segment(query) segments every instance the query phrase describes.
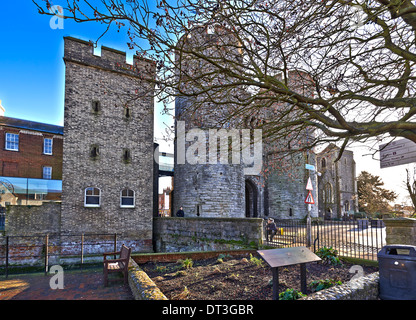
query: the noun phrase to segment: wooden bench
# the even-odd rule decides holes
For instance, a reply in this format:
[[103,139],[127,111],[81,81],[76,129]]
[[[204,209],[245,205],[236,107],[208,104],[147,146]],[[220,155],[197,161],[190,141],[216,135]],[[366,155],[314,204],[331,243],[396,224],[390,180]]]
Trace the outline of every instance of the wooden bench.
[[[108,273],[119,272],[123,273],[124,277],[124,284],[127,284],[128,278],[128,271],[129,261],[131,253],[131,248],[128,248],[123,244],[120,251],[116,252],[112,252],[104,253],[104,285],[107,286],[108,284]],[[115,259],[106,259],[110,255],[119,255],[119,258]]]

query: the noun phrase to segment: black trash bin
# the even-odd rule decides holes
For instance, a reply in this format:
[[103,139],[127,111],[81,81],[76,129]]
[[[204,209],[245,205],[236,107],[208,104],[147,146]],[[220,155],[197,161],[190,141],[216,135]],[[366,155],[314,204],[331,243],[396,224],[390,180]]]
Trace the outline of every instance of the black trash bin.
[[386,300],[416,300],[416,246],[404,245],[388,245],[383,247],[378,254],[380,287],[380,298]]

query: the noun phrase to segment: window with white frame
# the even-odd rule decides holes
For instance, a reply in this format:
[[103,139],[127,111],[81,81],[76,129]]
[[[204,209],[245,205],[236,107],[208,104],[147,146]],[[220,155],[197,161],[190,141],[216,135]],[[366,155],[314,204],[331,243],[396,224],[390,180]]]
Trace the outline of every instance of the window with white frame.
[[84,204],[85,207],[100,207],[101,199],[101,190],[98,188],[93,187],[89,187],[85,189]]
[[5,148],[6,150],[17,151],[19,150],[19,136],[18,134],[10,133],[6,133],[5,142]]
[[120,207],[125,208],[134,208],[135,206],[135,193],[133,190],[126,188],[121,191],[120,203]]
[[50,155],[52,155],[52,151],[53,139],[49,138],[44,138],[43,149],[43,154]]
[[44,166],[43,169],[43,179],[52,179],[52,167],[46,166]]

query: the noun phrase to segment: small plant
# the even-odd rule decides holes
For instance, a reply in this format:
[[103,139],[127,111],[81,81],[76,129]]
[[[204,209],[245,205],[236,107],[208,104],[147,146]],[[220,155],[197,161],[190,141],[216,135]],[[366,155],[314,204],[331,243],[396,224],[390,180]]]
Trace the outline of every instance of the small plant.
[[193,260],[190,258],[188,258],[184,260],[178,260],[178,262],[181,266],[181,267],[185,269],[189,269],[193,267]]
[[337,250],[336,250],[331,247],[321,247],[316,253],[317,256],[321,258],[323,263],[326,264],[338,265],[341,264],[341,263],[338,257],[338,253]]
[[218,259],[224,260],[228,258],[231,258],[231,255],[227,254],[219,254]]
[[257,266],[263,266],[263,260],[259,259],[260,258],[254,257],[251,253],[250,255],[250,259],[249,261]]
[[228,277],[227,275],[227,279],[231,280],[236,281],[239,279],[239,274],[231,273]]
[[294,289],[286,289],[286,291],[280,293],[279,296],[279,300],[295,300],[304,297],[306,297],[306,295]]
[[161,273],[162,273],[166,272],[166,268],[167,270],[166,266],[156,266],[156,272]]
[[190,294],[190,292],[186,286],[185,286],[182,292],[181,292],[173,297],[173,299],[178,300],[184,300],[188,298]]
[[327,279],[323,280],[316,280],[312,281],[309,285],[311,289],[312,292],[315,292],[329,288],[335,285],[339,285],[342,284],[342,281],[336,281],[332,279]]
[[186,274],[187,273],[183,270],[180,270],[176,272],[175,275],[176,276],[185,276]]

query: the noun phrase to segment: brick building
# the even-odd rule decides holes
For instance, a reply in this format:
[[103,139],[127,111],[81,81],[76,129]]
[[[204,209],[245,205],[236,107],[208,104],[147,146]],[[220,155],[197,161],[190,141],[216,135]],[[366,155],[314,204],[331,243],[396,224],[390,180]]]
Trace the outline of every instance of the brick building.
[[171,212],[172,204],[172,191],[170,187],[166,187],[168,188],[164,188],[162,194],[158,194],[158,201],[159,207],[158,212],[159,216],[173,216],[173,213]]
[[39,205],[46,201],[61,201],[62,183],[63,131],[63,127],[54,125],[19,119],[12,118],[4,116],[4,109],[2,106],[0,120],[0,214],[3,214],[3,218],[6,205]]
[[62,158],[63,127],[59,126],[0,116],[0,144],[1,148],[0,163],[0,176],[7,177],[16,177],[40,179],[49,179],[62,180]]

